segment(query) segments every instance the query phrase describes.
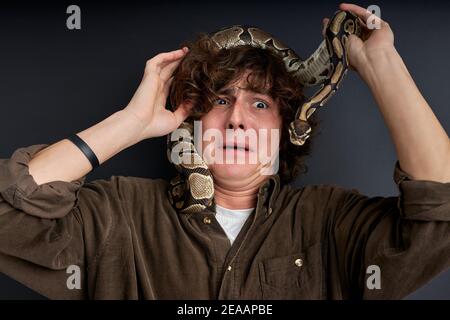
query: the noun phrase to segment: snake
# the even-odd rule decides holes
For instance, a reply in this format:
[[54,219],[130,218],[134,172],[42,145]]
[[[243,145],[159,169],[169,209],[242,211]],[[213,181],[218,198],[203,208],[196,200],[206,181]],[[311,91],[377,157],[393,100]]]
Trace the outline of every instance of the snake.
[[[235,25],[223,28],[210,34],[211,39],[218,48],[226,50],[242,46],[250,46],[272,51],[282,60],[289,74],[300,82],[303,87],[318,87],[317,91],[297,107],[294,119],[289,126],[289,138],[291,143],[297,146],[302,146],[310,136],[312,129],[308,122],[309,117],[314,113],[316,109],[321,107],[336,93],[348,71],[349,66],[347,48],[350,35],[361,37],[363,23],[361,19],[350,11],[337,10],[326,26],[323,40],[315,51],[305,60],[301,59],[294,51],[272,35],[257,27],[242,25]],[[194,142],[194,128],[192,122],[185,121],[179,127],[176,135],[172,134],[168,135],[167,151],[169,160],[176,168],[179,174],[170,180],[168,191],[169,200],[176,210],[182,213],[191,214],[203,211],[214,204],[214,179],[205,162],[196,150]]]

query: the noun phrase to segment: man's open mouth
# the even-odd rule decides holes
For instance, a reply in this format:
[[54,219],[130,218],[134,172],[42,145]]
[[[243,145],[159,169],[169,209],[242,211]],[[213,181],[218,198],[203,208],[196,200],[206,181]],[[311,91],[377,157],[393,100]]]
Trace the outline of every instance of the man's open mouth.
[[248,151],[246,152],[250,151],[249,147],[247,146],[230,145],[229,145],[225,145],[224,144],[223,149],[227,150],[231,150]]

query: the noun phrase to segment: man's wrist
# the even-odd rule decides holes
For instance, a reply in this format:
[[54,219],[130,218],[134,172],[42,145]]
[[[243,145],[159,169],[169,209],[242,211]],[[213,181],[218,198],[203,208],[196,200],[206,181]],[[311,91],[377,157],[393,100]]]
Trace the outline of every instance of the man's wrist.
[[[119,111],[122,115],[120,116],[128,118],[127,121],[131,122],[134,128],[133,132],[137,132],[141,133],[145,130],[146,126],[142,119],[131,109],[127,107]],[[132,138],[134,143],[133,144],[137,143],[144,139],[144,138],[139,135],[137,136],[133,136]]]
[[126,108],[116,112],[116,116],[120,119],[119,121],[123,122],[124,128],[128,128],[126,133],[125,131],[123,135],[127,137],[127,142],[125,148],[126,148],[138,143],[143,140],[142,134],[145,128],[143,121],[133,112]]

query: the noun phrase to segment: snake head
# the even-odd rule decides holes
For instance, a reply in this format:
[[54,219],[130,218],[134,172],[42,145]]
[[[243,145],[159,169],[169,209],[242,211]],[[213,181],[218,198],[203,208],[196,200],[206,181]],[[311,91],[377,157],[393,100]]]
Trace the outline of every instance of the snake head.
[[309,137],[309,133],[311,132],[311,128],[308,122],[298,119],[296,119],[290,123],[289,129],[290,139],[291,143],[292,143],[299,146],[304,144]]
[[340,33],[348,35],[353,34],[360,37],[362,31],[362,27],[361,27],[363,23],[361,19],[356,15],[350,11],[337,10],[328,23],[325,34],[328,34],[328,37],[336,37]]

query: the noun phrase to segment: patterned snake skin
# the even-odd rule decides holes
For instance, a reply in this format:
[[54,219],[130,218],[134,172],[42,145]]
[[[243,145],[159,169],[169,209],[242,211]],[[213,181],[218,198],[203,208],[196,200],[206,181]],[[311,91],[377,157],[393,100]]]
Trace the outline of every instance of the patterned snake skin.
[[[308,119],[318,107],[323,106],[331,97],[339,87],[348,70],[348,63],[345,45],[350,34],[361,36],[361,20],[352,13],[347,11],[337,11],[330,20],[325,31],[325,38],[314,53],[307,60],[303,60],[291,49],[269,34],[255,27],[243,26],[234,26],[223,29],[212,34],[211,38],[220,49],[228,49],[246,45],[273,51],[282,59],[289,73],[300,81],[304,87],[321,86],[312,96],[297,109],[295,118],[289,126],[290,140],[295,145],[303,145],[310,135],[311,131]],[[213,178],[206,164],[195,148],[193,127],[192,123],[184,122],[180,127],[184,133],[179,139],[172,141],[173,135],[168,137],[168,156],[179,172],[179,175],[170,182],[169,198],[173,206],[181,212],[189,214],[199,212],[212,205],[214,197],[214,187]],[[185,158],[182,163],[176,164],[171,157],[171,153]]]

